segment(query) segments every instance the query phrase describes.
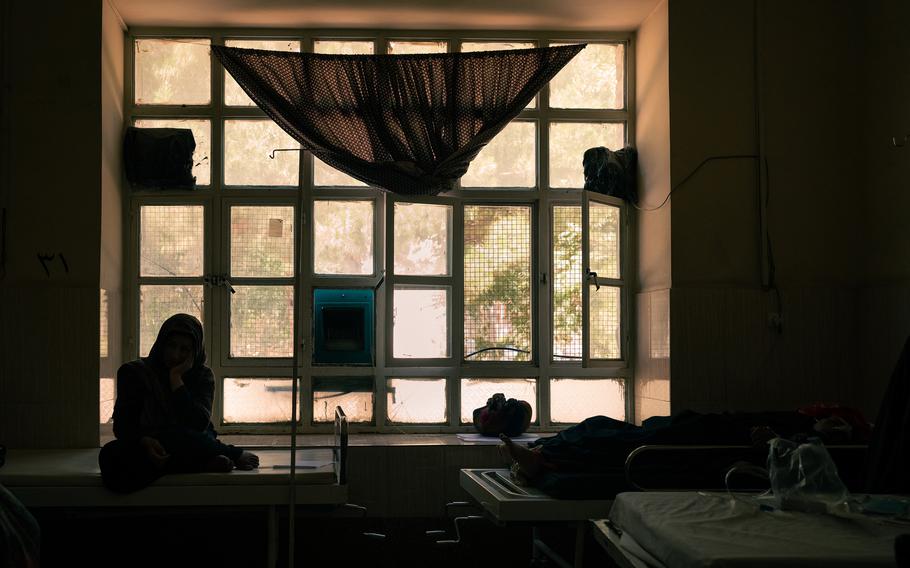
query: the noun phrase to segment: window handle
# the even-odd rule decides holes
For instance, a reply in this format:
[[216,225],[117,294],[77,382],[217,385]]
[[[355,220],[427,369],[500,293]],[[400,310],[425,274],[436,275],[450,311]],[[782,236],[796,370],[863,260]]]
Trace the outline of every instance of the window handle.
[[235,289],[232,286],[230,281],[226,275],[212,275],[208,276],[203,276],[203,283],[208,286],[222,286],[227,288],[232,294],[236,293]]
[[235,289],[233,288],[229,279],[227,275],[223,275],[220,277],[220,281],[221,279],[220,285],[226,287],[230,292],[232,294],[236,293]]
[[597,278],[597,273],[588,269],[587,272],[587,278],[589,282],[593,282],[595,286],[595,291],[599,291],[600,287]]

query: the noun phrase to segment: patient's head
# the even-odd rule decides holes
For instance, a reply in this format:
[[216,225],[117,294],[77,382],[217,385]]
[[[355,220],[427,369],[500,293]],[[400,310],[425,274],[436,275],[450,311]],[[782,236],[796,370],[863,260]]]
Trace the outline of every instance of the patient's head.
[[846,443],[850,441],[852,436],[853,430],[852,426],[845,420],[839,416],[833,415],[817,420],[813,426],[813,429],[820,434],[827,443]]

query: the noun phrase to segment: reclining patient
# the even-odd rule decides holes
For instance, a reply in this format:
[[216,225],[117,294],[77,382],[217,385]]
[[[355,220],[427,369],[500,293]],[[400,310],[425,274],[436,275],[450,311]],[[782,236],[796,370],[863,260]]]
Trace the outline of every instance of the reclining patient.
[[235,468],[249,470],[259,466],[259,457],[238,447],[221,443],[210,421],[214,394],[214,375],[206,365],[202,325],[195,317],[185,314],[176,314],[165,321],[147,357],[126,363],[119,368],[117,379],[117,395],[113,415],[113,430],[116,438],[101,449],[99,461],[104,485],[113,491],[128,492],[143,488],[164,474],[180,472],[229,472]]
[[826,441],[839,443],[868,441],[871,429],[858,412],[838,407],[813,406],[796,412],[777,412],[702,414],[691,411],[683,411],[675,415],[648,418],[639,426],[602,416],[591,417],[550,437],[540,438],[524,448],[503,435],[504,449],[514,462],[513,471],[519,481],[533,485],[554,496],[564,498],[586,498],[611,497],[616,490],[615,482],[612,486],[604,480],[611,475],[615,479],[630,452],[641,445],[746,445],[763,443],[774,437],[817,436]]

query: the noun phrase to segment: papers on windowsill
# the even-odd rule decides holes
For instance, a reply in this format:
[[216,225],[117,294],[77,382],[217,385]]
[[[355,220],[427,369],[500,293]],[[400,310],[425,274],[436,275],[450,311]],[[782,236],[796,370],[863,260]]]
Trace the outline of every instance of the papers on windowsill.
[[[497,437],[484,436],[478,433],[458,433],[457,436],[462,441],[480,444],[498,444],[502,441]],[[533,434],[529,434],[525,433],[520,436],[512,437],[511,440],[517,443],[527,443],[537,440],[540,436]]]
[[[296,469],[316,469],[330,465],[334,462],[330,460],[296,460]],[[273,469],[289,469],[291,468],[290,464],[286,463],[284,464],[277,464],[273,465]]]

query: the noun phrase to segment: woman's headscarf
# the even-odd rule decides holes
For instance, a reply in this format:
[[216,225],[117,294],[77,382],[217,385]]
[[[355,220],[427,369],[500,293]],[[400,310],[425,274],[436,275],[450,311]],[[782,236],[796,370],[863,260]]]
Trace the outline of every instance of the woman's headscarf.
[[197,371],[205,365],[206,359],[202,323],[192,315],[182,313],[178,313],[167,319],[162,325],[147,358],[156,368],[161,369],[165,368],[164,357],[164,350],[168,341],[172,335],[179,334],[187,336],[192,339],[194,354],[193,366],[190,372]]

